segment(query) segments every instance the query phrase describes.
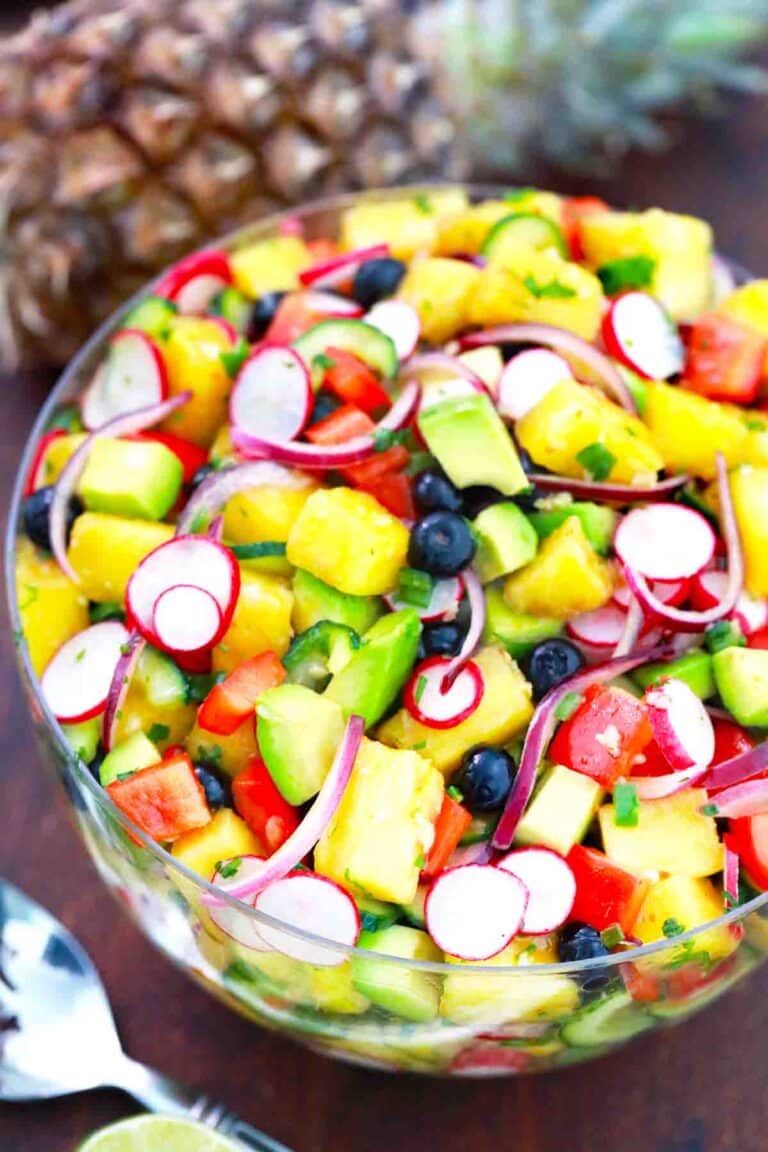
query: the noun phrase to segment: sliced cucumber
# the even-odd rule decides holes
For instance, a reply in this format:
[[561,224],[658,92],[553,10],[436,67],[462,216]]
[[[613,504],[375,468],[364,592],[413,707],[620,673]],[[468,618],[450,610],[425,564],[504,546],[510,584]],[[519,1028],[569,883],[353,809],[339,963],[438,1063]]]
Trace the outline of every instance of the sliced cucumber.
[[159,707],[170,705],[185,705],[188,698],[188,684],[187,679],[171,658],[155,649],[147,646],[141,655],[135,675],[135,680],[141,687],[148,702],[152,705]]
[[563,1040],[571,1047],[592,1048],[628,1040],[653,1026],[653,1022],[639,1007],[627,992],[621,991],[601,999],[577,1013],[563,1026],[561,1034]]
[[363,931],[376,932],[389,927],[399,919],[399,910],[398,906],[368,896],[356,898],[361,919]]
[[253,304],[247,297],[236,288],[230,285],[221,290],[213,299],[209,307],[209,314],[216,316],[220,316],[231,324],[238,333],[244,334],[247,328]]
[[157,747],[141,732],[136,732],[117,745],[103,760],[99,769],[99,777],[102,785],[105,789],[112,783],[157,763],[161,758],[161,754]]
[[548,218],[534,213],[513,213],[502,218],[492,227],[482,247],[482,255],[494,263],[500,263],[524,250],[542,251],[553,248],[565,259],[568,255],[568,248],[562,232],[556,223]]
[[315,325],[297,339],[293,345],[311,369],[314,358],[325,353],[328,348],[337,348],[352,353],[386,379],[394,378],[398,369],[398,358],[393,341],[378,329],[360,320],[352,319],[329,319]]
[[123,328],[142,330],[151,336],[164,338],[167,333],[171,321],[178,311],[174,303],[162,297],[154,296],[149,296],[137,304],[125,317],[123,323]]

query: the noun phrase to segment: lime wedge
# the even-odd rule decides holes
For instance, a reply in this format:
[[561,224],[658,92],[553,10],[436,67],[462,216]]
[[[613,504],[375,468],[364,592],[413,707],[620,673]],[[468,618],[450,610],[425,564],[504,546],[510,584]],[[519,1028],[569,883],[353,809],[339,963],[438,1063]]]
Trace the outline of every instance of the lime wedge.
[[228,1140],[202,1125],[182,1119],[143,1114],[99,1130],[78,1147],[77,1152],[242,1152],[242,1146]]

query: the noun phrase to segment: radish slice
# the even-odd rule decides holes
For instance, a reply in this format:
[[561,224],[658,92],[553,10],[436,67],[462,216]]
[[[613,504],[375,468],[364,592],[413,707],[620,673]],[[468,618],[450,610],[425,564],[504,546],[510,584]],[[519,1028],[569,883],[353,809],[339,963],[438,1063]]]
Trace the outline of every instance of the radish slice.
[[652,777],[631,777],[631,782],[634,786],[639,800],[653,800],[666,798],[701,781],[706,771],[706,766],[698,765],[687,769]]
[[222,250],[208,250],[191,254],[174,265],[162,278],[155,289],[155,294],[172,301],[176,304],[180,313],[188,315],[204,313],[215,296],[234,280],[228,255]]
[[240,585],[240,569],[232,553],[225,547],[206,537],[196,536],[178,536],[150,552],[140,563],[131,576],[126,591],[126,602],[132,621],[144,637],[152,643],[158,643],[159,639],[154,630],[153,620],[156,604],[164,592],[182,584],[192,585],[210,594],[221,611],[220,631],[221,635],[229,627],[238,597]]
[[702,570],[712,559],[716,542],[715,535],[708,521],[699,512],[682,505],[664,503],[648,507],[634,508],[623,518],[617,529],[614,540],[615,551],[624,565],[646,578],[669,581],[684,579]]
[[72,637],[57,650],[46,667],[41,678],[41,689],[48,706],[60,722],[76,723],[93,718],[105,710],[115,668],[130,634],[123,624],[116,621],[106,621],[90,627]]
[[712,802],[717,808],[716,816],[735,819],[768,812],[768,778],[748,780],[720,792],[713,798]]
[[464,960],[486,960],[500,953],[521,930],[528,900],[528,891],[521,880],[510,873],[489,865],[468,864],[442,872],[430,887],[425,904],[425,919],[427,930],[438,947],[448,954]]
[[712,721],[702,701],[683,680],[668,678],[645,691],[645,700],[654,737],[664,757],[673,769],[683,771],[694,767],[707,768],[715,754],[715,735]]
[[[307,872],[296,872],[275,881],[255,897],[254,906],[256,911],[282,921],[285,925],[346,947],[353,947],[361,931],[361,920],[356,904],[348,892],[327,877]],[[337,966],[346,960],[345,954],[334,950],[324,943],[310,941],[270,925],[260,923],[259,934],[266,944],[291,958],[317,966]]]
[[383,258],[391,255],[388,244],[381,243],[341,254],[315,264],[299,273],[301,285],[328,288],[336,287],[352,279],[360,267],[369,260]]
[[724,843],[723,887],[724,893],[724,904],[726,909],[735,908],[739,902],[739,871],[740,862],[738,854],[732,849],[726,839]]
[[613,356],[643,378],[663,380],[682,371],[685,357],[684,348],[677,328],[660,302],[649,294],[639,291],[628,291],[613,301],[603,319],[602,334],[607,351]]
[[498,409],[500,414],[516,421],[524,416],[556,385],[564,380],[573,379],[573,374],[567,361],[556,353],[546,349],[529,349],[515,355],[506,365],[499,380],[498,393]]
[[597,648],[614,648],[619,642],[625,630],[627,613],[616,605],[608,604],[602,607],[571,619],[566,626],[567,633],[576,641]]
[[467,661],[446,689],[445,684],[451,661],[439,656],[428,659],[416,666],[404,690],[403,702],[408,712],[419,722],[433,729],[446,729],[455,727],[475,711],[483,698],[484,682],[479,667],[472,661]]
[[302,297],[302,301],[310,312],[316,313],[318,317],[329,318],[363,318],[365,310],[357,301],[333,292],[316,291],[306,290]]
[[452,577],[435,581],[429,603],[423,607],[415,606],[409,602],[398,599],[394,594],[386,595],[384,598],[389,607],[394,611],[401,609],[415,607],[422,621],[429,622],[451,620],[455,618],[464,590],[464,585],[461,577]]
[[313,393],[308,369],[299,354],[289,347],[266,346],[255,350],[243,364],[239,372],[230,397],[229,407],[230,421],[237,428],[245,432],[279,442],[292,440],[299,434],[309,418],[313,402]]
[[161,350],[148,334],[139,330],[125,329],[116,333],[111,339],[105,365],[96,373],[81,402],[81,414],[85,427],[91,431],[102,427],[107,421],[163,401],[168,396],[168,377],[165,362]]
[[[253,897],[277,880],[281,880],[312,851],[321,835],[337,811],[352,773],[355,761],[365,730],[365,721],[360,716],[352,716],[348,719],[345,731],[328,774],[314,802],[298,827],[269,859],[263,871],[259,875],[240,880],[236,877],[225,889],[230,896],[243,900]],[[221,903],[213,892],[203,894],[203,902],[208,905]]]
[[420,318],[415,309],[404,301],[391,299],[379,302],[365,315],[365,321],[382,332],[392,340],[399,360],[403,362],[412,355],[418,344],[421,328]]
[[133,676],[146,644],[142,636],[137,632],[132,632],[125,643],[121,647],[121,655],[115,667],[108,693],[107,700],[102,722],[102,743],[107,753],[114,746],[117,723],[130,688]]
[[[691,596],[694,607],[703,610],[715,607],[723,601],[729,584],[728,573],[718,570],[710,570],[698,574],[692,581]],[[739,594],[731,616],[739,625],[744,635],[748,637],[768,624],[768,601],[755,599],[744,590]]]
[[176,535],[186,535],[196,530],[199,524],[218,514],[232,497],[243,491],[261,487],[279,487],[298,490],[313,486],[316,482],[300,472],[269,461],[258,460],[220,469],[208,476],[192,495],[179,516],[176,527]]
[[222,614],[218,603],[210,593],[203,588],[188,584],[180,584],[169,588],[161,594],[155,603],[152,620],[152,630],[162,648],[169,652],[193,652],[213,646],[222,635]]
[[[245,948],[249,948],[254,952],[271,952],[269,945],[264,943],[259,932],[259,925],[252,913],[228,904],[220,903],[209,909],[209,914],[216,927]],[[263,856],[248,856],[236,856],[229,860],[225,860],[217,864],[210,883],[220,888],[225,887],[234,874],[242,881],[262,874],[266,861]],[[228,876],[221,873],[222,865]]]
[[564,858],[550,849],[533,847],[514,852],[499,861],[497,867],[515,876],[523,883],[529,894],[521,930],[528,935],[543,935],[556,930],[569,918],[576,895],[576,881],[572,870]]
[[[692,583],[687,579],[669,581],[653,581],[651,585],[652,592],[662,603],[676,606],[682,603],[688,598]],[[623,580],[615,589],[612,598],[613,602],[626,610],[634,598],[630,588]]]

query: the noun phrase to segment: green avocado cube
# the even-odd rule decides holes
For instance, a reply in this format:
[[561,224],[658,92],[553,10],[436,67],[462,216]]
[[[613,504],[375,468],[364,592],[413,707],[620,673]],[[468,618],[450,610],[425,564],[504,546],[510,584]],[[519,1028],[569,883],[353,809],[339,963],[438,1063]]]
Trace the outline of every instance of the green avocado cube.
[[474,519],[473,526],[478,544],[474,564],[481,581],[485,584],[515,571],[530,562],[535,556],[538,545],[537,533],[520,508],[512,502],[503,502],[486,508]]
[[561,765],[553,765],[541,781],[526,812],[518,825],[515,837],[516,844],[548,847],[565,856],[575,844],[581,842],[596,814],[604,794],[602,788],[592,778]]
[[664,678],[671,677],[684,681],[700,699],[706,700],[713,696],[716,692],[712,664],[712,658],[708,652],[701,650],[693,650],[675,660],[667,663],[659,662],[649,664],[635,671],[632,678],[637,685],[644,690]]
[[392,705],[402,688],[415,662],[421,631],[421,621],[415,609],[407,608],[389,614],[376,622],[362,637],[361,644],[341,670],[334,675],[324,693],[324,698],[336,702],[347,717],[354,714],[364,717],[367,728],[377,723]]
[[526,656],[535,645],[545,640],[560,634],[563,628],[563,621],[556,618],[550,618],[517,612],[510,608],[504,597],[502,586],[492,585],[485,588],[486,612],[485,628],[483,638],[485,643],[492,644],[496,643],[504,647],[513,659],[518,660]]
[[103,760],[99,769],[99,778],[104,788],[115,781],[159,762],[162,758],[158,749],[143,732],[138,731],[119,743]]
[[130,440],[103,438],[94,441],[77,490],[88,510],[129,518],[152,520],[162,520],[176,503],[182,487],[183,469],[180,459],[162,443],[149,440]]
[[409,1021],[426,1022],[437,1017],[440,997],[440,979],[438,975],[418,969],[407,964],[395,965],[375,955],[366,956],[365,951],[412,961],[440,963],[444,956],[426,933],[415,928],[396,925],[379,931],[361,933],[352,963],[352,977],[355,988],[375,1005]]
[[725,706],[738,723],[747,726],[768,727],[768,650],[730,647],[716,652],[712,658],[712,662],[717,689]]
[[610,552],[617,521],[617,514],[613,509],[590,502],[572,501],[566,493],[538,501],[535,511],[529,514],[529,519],[540,539],[546,538],[570,516],[576,516],[580,521],[586,537],[593,549],[601,555],[606,555]]
[[491,486],[503,494],[511,496],[529,487],[529,481],[523,469],[513,440],[487,393],[477,392],[447,399],[426,409],[419,415],[418,426],[431,454],[435,457],[454,485],[460,488],[476,485]]
[[294,603],[292,615],[292,625],[296,633],[302,633],[320,621],[329,621],[344,625],[361,635],[369,629],[383,612],[383,604],[379,596],[361,596],[344,593],[332,587],[303,569],[295,569],[292,585]]
[[266,692],[259,698],[257,721],[257,738],[260,752],[274,782],[285,799],[293,805],[303,804],[319,792],[331,766],[345,727],[344,718],[338,705],[302,685],[285,683]]

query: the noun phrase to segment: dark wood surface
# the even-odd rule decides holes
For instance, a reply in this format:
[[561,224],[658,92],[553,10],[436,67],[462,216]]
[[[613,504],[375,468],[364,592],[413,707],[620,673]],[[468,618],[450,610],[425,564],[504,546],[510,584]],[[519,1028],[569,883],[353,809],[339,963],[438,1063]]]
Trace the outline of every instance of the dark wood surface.
[[[46,905],[73,930],[93,956],[106,981],[126,1048],[133,1056],[210,1092],[299,1152],[383,1152],[390,1149],[451,1152],[493,1148],[535,1152],[761,1152],[768,1148],[768,972],[755,976],[708,1013],[671,1032],[639,1042],[615,1056],[581,1068],[520,1081],[450,1082],[370,1073],[322,1059],[281,1038],[262,1033],[210,999],[152,949],[103,890],[69,822],[63,797],[45,774],[36,753],[15,673],[11,637],[5,624],[0,655],[0,871]],[[598,189],[621,204],[657,203],[707,216],[717,227],[719,247],[756,270],[768,270],[766,103],[747,99],[725,123],[691,125],[673,150],[662,157],[631,159]],[[115,1093],[99,1093],[33,1107],[0,1106],[0,1152],[68,1152],[93,1128],[136,1110],[131,1102]],[[22,441],[52,378],[38,373],[0,381],[0,498],[5,508]],[[588,184],[560,179],[559,186],[582,191]]]

